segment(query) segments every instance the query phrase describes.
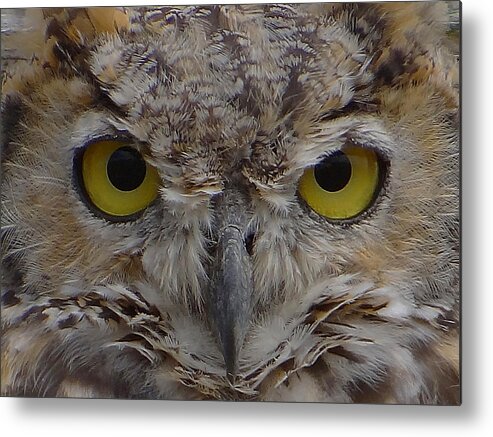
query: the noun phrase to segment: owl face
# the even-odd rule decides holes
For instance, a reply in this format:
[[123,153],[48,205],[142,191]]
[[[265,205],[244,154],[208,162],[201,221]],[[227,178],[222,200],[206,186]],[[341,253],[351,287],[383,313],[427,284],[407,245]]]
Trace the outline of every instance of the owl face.
[[[418,403],[457,402],[458,242],[458,173],[456,65],[435,22],[443,12],[439,5],[328,5],[300,6],[244,6],[58,11],[35,18],[46,39],[45,59],[28,68],[3,99],[3,113],[8,114],[2,171],[2,240],[6,270],[2,312],[2,391],[35,395],[207,399],[310,400],[348,402],[368,401]],[[406,24],[410,15],[422,21]]]

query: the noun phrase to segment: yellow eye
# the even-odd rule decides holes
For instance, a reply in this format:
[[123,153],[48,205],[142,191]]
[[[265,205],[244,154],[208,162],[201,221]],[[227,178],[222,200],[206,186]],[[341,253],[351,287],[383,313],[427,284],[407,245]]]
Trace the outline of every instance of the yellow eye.
[[79,181],[90,202],[97,208],[104,213],[115,218],[120,219],[130,216],[144,209],[157,197],[159,180],[156,170],[145,162],[140,152],[123,141],[109,140],[102,140],[90,144],[84,151],[78,163],[79,169]]
[[323,216],[330,219],[348,219],[358,215],[368,208],[374,199],[379,182],[379,162],[377,154],[371,149],[351,145],[345,147],[329,156],[314,167],[308,168],[303,175],[299,184],[299,194],[314,211]]

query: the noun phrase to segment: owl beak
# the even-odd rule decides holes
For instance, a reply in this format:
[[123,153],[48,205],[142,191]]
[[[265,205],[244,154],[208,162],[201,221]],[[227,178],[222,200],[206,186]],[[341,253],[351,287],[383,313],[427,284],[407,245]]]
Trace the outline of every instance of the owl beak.
[[230,224],[224,227],[221,232],[216,250],[215,264],[213,270],[210,300],[210,310],[224,358],[228,377],[232,382],[238,370],[238,355],[243,344],[248,326],[250,321],[253,284],[251,260],[246,248],[244,234],[239,226]]

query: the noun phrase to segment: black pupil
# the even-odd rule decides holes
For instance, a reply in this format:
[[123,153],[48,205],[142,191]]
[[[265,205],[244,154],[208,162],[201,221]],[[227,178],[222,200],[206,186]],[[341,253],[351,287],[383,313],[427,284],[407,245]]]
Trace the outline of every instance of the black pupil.
[[131,191],[139,187],[145,179],[146,171],[146,164],[138,151],[130,147],[121,147],[112,153],[107,164],[107,174],[110,181],[114,187],[122,191]]
[[344,188],[348,183],[351,178],[352,171],[350,162],[346,155],[343,152],[339,151],[333,154],[317,165],[315,167],[314,171],[316,180],[320,187],[326,191],[331,192],[335,192]]

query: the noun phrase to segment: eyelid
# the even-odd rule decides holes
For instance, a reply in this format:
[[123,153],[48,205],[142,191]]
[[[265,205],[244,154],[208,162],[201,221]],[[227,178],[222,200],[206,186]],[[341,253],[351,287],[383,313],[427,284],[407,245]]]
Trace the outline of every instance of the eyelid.
[[80,144],[75,150],[85,149],[89,146],[93,144],[105,141],[115,141],[117,142],[128,143],[129,146],[133,146],[138,144],[138,141],[134,138],[128,133],[124,132],[117,133],[110,133],[99,135],[94,136],[89,136],[82,142]]

